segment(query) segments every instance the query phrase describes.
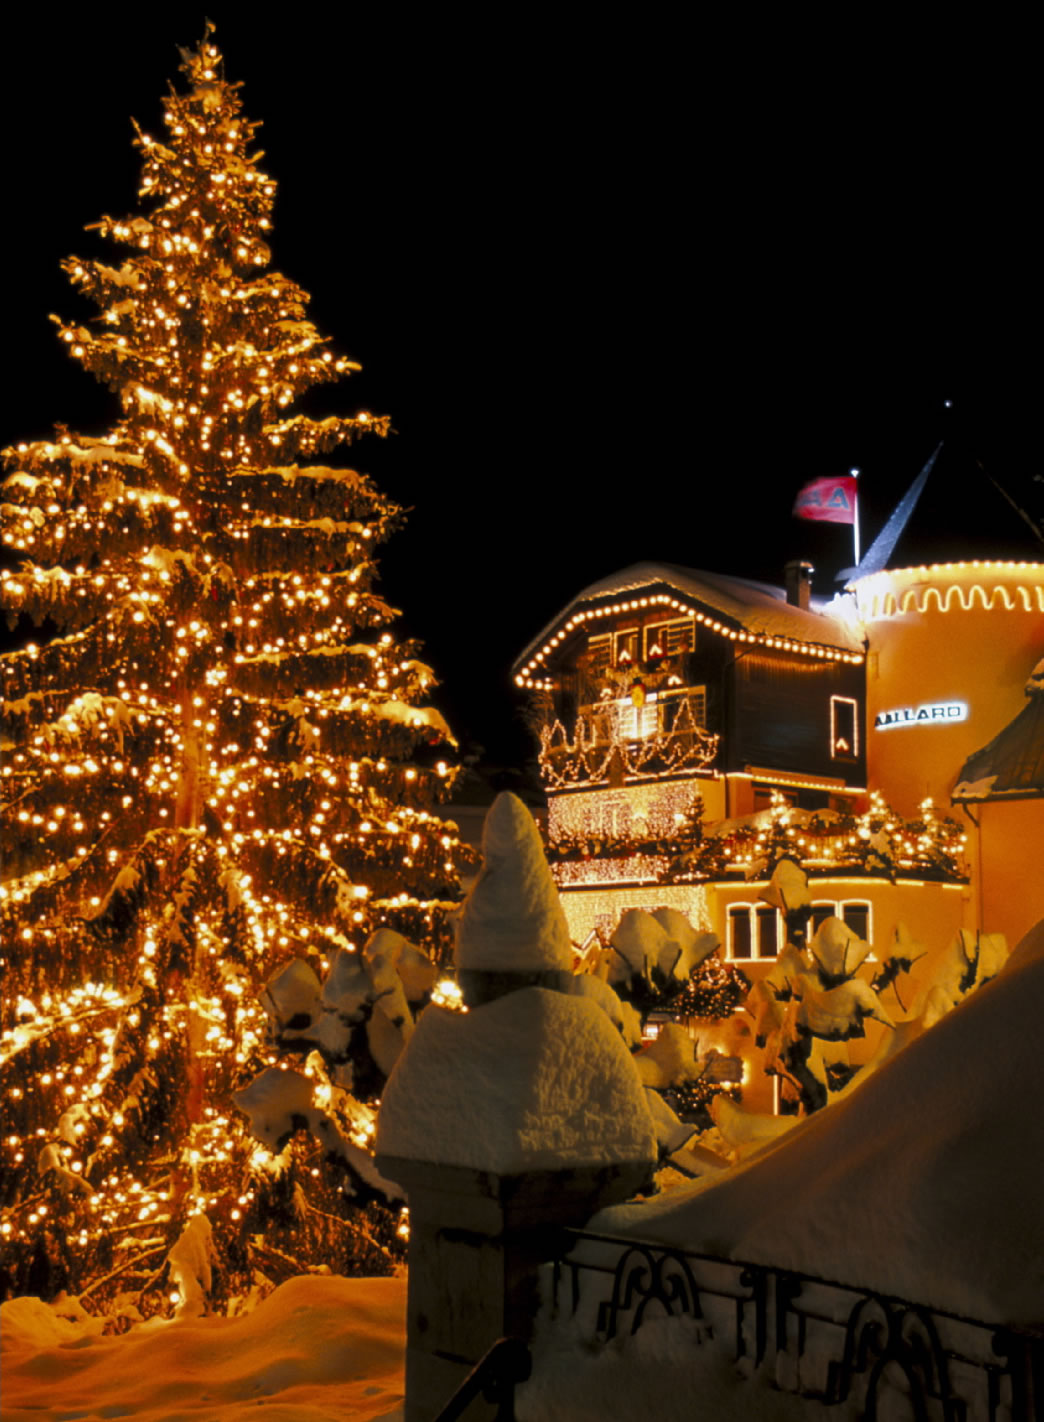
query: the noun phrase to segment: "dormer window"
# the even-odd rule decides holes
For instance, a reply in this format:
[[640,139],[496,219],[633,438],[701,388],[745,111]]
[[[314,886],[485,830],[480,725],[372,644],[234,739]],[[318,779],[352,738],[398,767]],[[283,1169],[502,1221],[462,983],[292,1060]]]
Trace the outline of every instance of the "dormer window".
[[630,667],[636,663],[639,653],[639,633],[637,628],[616,633],[616,663],[618,667]]
[[587,648],[587,667],[592,672],[609,668],[612,664],[612,633],[603,633],[589,637]]
[[695,631],[692,617],[664,622],[659,622],[646,626],[644,633],[645,644],[644,655],[646,660],[653,661],[666,657],[677,655],[695,650]]

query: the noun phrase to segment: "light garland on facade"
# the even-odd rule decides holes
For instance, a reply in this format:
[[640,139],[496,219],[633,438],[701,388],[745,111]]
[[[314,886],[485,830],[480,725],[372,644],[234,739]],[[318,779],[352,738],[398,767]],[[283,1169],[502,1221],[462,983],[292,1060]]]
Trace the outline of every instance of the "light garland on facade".
[[837,795],[857,796],[866,793],[867,787],[849,785],[839,778],[792,774],[788,774],[759,768],[751,768],[741,772],[725,772],[726,778],[744,780],[787,788],[824,791]]
[[693,812],[702,808],[699,779],[688,778],[676,780],[644,782],[614,790],[589,790],[548,796],[548,839],[553,849],[568,841],[587,840],[611,840],[639,833],[651,839],[676,839],[680,827]]
[[838,880],[838,871],[846,871],[855,879],[917,879],[962,885],[968,881],[964,858],[968,837],[954,821],[938,815],[930,800],[922,803],[920,818],[908,821],[895,814],[875,791],[869,809],[860,815],[799,811],[774,791],[770,813],[759,823],[739,824],[723,835],[707,834],[690,847],[677,835],[673,843],[650,837],[646,824],[625,818],[614,831],[604,821],[597,836],[584,827],[595,822],[580,809],[571,822],[580,828],[566,829],[570,821],[556,820],[551,836],[549,859],[557,882],[564,890],[623,882],[648,882],[657,868],[661,885],[758,883],[768,878],[774,864],[784,857],[795,859],[811,877]]
[[590,622],[630,612],[639,612],[658,607],[693,616],[697,623],[731,641],[795,653],[817,659],[859,665],[864,661],[864,655],[829,645],[806,642],[793,638],[750,632],[727,623],[704,612],[689,601],[683,601],[672,595],[661,593],[602,604],[575,612],[559,631],[551,635],[514,678],[521,688],[551,690],[554,685],[552,680],[535,676],[535,672],[547,659],[574,631]]
[[[911,612],[988,611],[1044,612],[1044,563],[973,561],[928,565],[878,573],[851,584],[860,618],[866,622],[904,615]],[[988,583],[991,577],[1017,579],[1012,586],[1002,582]]]
[[716,755],[720,737],[695,723],[689,699],[683,699],[680,711],[669,729],[658,729],[639,738],[630,738],[622,731],[614,710],[577,716],[572,741],[559,719],[541,729],[538,761],[543,779],[550,789],[590,785],[606,781],[615,762],[627,779],[703,770]]
[[552,871],[556,884],[562,889],[618,883],[632,883],[636,884],[661,882],[670,862],[667,856],[637,853],[621,857],[605,857],[597,859],[559,860],[552,864]]

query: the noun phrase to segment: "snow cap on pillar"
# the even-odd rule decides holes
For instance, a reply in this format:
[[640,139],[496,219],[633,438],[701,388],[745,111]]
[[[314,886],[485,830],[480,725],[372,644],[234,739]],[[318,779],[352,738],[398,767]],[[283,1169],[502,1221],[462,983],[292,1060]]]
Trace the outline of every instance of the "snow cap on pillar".
[[534,820],[519,797],[505,791],[497,797],[486,816],[482,841],[483,868],[457,920],[456,961],[458,968],[501,973],[530,973],[572,969],[572,949],[568,928]]

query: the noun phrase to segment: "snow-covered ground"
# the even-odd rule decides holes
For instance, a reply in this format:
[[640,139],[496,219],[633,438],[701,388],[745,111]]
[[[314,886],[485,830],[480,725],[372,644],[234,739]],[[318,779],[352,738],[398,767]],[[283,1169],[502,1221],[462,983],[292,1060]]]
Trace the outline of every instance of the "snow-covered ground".
[[[1044,1154],[1044,1067],[1038,1029],[1044,1014],[1044,925],[1037,925],[994,979],[841,1100],[798,1126],[766,1151],[732,1170],[643,1203],[615,1207],[596,1216],[591,1228],[844,1281],[983,1320],[1044,1329],[1044,1214],[1039,1206]],[[855,1400],[829,1408],[774,1389],[771,1356],[756,1377],[744,1378],[727,1353],[728,1339],[699,1344],[701,1325],[687,1317],[646,1322],[637,1334],[601,1347],[592,1342],[591,1329],[566,1318],[543,1326],[537,1339],[534,1379],[523,1392],[520,1422],[599,1422],[603,1419],[653,1415],[661,1422],[708,1418],[718,1422],[847,1422],[862,1415]],[[878,1416],[908,1419],[909,1399],[886,1391]]]
[[[517,1405],[518,1422],[632,1422],[636,1419],[655,1418],[657,1422],[859,1422],[855,1405],[823,1406],[773,1388],[769,1368],[750,1378],[743,1377],[724,1351],[703,1339],[699,1325],[689,1318],[651,1319],[634,1336],[622,1337],[598,1352],[567,1328],[552,1330],[535,1346],[533,1379],[520,1390]],[[892,1414],[885,1411],[881,1422],[891,1422]]]
[[93,1422],[124,1417],[140,1422],[229,1422],[249,1418],[273,1422],[329,1422],[332,1418],[376,1422],[402,1422],[405,1279],[357,1279],[312,1275],[287,1281],[249,1314],[236,1318],[210,1317],[143,1324],[120,1336],[101,1337],[99,1320],[64,1320],[52,1308],[31,1297],[9,1301],[0,1309],[0,1373],[2,1377],[2,1422]]
[[[37,1299],[19,1299],[3,1306],[1,1422],[100,1422],[129,1417],[139,1422],[235,1422],[249,1418],[274,1422],[402,1422],[405,1279],[299,1278],[285,1283],[251,1314],[232,1320],[217,1317],[140,1326],[122,1336],[102,1337],[85,1319],[66,1321]],[[760,1384],[741,1384],[732,1365],[713,1348],[699,1348],[697,1326],[686,1319],[650,1323],[638,1335],[596,1355],[567,1328],[550,1332],[537,1351],[535,1379],[518,1397],[519,1422],[598,1422],[656,1416],[659,1422],[806,1420],[800,1403]],[[834,1408],[821,1413],[821,1422],[837,1422],[850,1414]]]
[[[1042,925],[1021,944],[997,978],[891,1060],[849,1096],[787,1134],[779,1144],[708,1184],[683,1188],[654,1202],[604,1211],[598,1227],[870,1286],[988,1321],[1044,1326],[1044,1217],[1038,1204],[1044,1148],[1044,1065],[1038,1031],[1044,1016],[1044,930]],[[3,1422],[131,1417],[148,1422],[223,1422],[250,1415],[274,1422],[401,1418],[405,1280],[291,1279],[249,1315],[145,1324],[120,1337],[102,1337],[96,1321],[65,1321],[36,1299],[16,1299],[2,1307]],[[647,1323],[636,1336],[600,1349],[568,1319],[541,1327],[533,1378],[520,1395],[519,1422],[602,1422],[635,1417],[754,1422],[814,1417],[831,1422],[855,1416],[849,1406],[825,1410],[773,1389],[771,1376],[744,1379],[716,1343],[698,1348],[697,1323],[681,1318]]]

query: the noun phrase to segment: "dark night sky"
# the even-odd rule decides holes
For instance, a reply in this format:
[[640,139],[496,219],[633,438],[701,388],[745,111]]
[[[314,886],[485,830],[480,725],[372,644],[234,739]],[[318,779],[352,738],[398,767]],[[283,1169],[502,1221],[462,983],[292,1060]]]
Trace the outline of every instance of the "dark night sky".
[[[509,761],[524,753],[507,681],[511,659],[574,592],[612,570],[646,557],[777,581],[786,557],[811,557],[821,593],[852,556],[849,530],[796,523],[789,512],[797,488],[811,476],[861,468],[865,536],[871,536],[941,436],[948,440],[928,525],[963,554],[965,531],[985,523],[973,455],[1040,516],[1044,493],[1037,450],[1039,293],[1031,247],[1029,58],[1026,37],[982,28],[890,32],[854,15],[847,31],[737,19],[732,32],[678,28],[652,13],[612,29],[543,9],[403,9],[287,7],[278,30],[239,5],[209,5],[226,59],[278,184],[274,264],[312,292],[315,322],[366,369],[308,397],[314,413],[364,408],[392,414],[398,436],[351,456],[414,513],[383,555],[384,590],[425,645],[458,735]],[[112,418],[109,397],[60,352],[46,314],[81,310],[57,265],[63,254],[95,251],[84,224],[132,209],[137,172],[128,117],[159,133],[160,95],[177,73],[177,50],[202,34],[202,12],[177,3],[148,12],[128,6],[23,13],[9,34],[5,87],[7,397],[0,418],[0,442],[48,435],[55,421],[95,434]]]

